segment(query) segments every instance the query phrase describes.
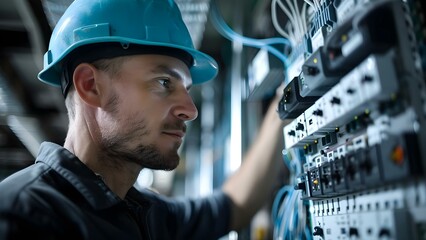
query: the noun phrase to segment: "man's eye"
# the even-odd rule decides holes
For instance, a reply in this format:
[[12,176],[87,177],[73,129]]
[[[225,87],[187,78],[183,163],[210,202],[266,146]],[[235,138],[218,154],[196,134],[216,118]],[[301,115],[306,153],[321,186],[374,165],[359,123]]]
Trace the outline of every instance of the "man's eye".
[[159,80],[158,80],[161,85],[166,88],[170,88],[171,82],[169,79],[161,79]]

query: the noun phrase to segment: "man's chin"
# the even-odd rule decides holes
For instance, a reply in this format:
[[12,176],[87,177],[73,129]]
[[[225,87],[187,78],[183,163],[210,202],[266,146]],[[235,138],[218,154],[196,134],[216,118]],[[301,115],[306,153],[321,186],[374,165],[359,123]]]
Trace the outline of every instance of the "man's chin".
[[174,155],[169,155],[163,156],[155,160],[158,160],[156,161],[152,161],[148,163],[142,164],[143,165],[142,167],[151,169],[156,170],[161,170],[170,171],[175,169],[179,165],[180,159],[178,155],[176,154],[172,154]]
[[163,166],[162,170],[170,171],[176,169],[179,164],[180,160],[179,156],[174,157],[176,158],[172,158],[166,159],[166,160]]

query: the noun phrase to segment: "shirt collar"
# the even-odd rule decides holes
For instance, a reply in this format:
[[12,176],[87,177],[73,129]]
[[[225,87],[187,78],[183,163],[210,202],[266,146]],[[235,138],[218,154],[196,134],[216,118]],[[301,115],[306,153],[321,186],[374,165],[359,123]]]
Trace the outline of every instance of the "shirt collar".
[[40,162],[48,165],[75,187],[94,209],[99,210],[109,208],[123,201],[113,192],[109,188],[95,173],[82,162],[72,153],[63,147],[53,143],[45,142],[41,144],[39,153],[36,159],[36,163]]

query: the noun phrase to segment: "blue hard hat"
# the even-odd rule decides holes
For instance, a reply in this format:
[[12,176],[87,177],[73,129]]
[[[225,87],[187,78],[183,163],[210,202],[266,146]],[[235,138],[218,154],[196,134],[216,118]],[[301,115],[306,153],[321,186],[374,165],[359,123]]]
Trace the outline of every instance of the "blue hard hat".
[[218,71],[217,62],[209,56],[195,49],[188,31],[183,21],[177,5],[173,0],[76,0],[69,7],[59,21],[54,29],[51,37],[48,51],[44,54],[44,69],[37,75],[41,81],[57,87],[61,87],[61,77],[65,72],[64,62],[71,55],[81,49],[96,45],[119,43],[125,51],[129,45],[142,47],[147,46],[154,48],[165,48],[187,53],[193,57],[189,67],[194,84],[205,82],[215,77]]

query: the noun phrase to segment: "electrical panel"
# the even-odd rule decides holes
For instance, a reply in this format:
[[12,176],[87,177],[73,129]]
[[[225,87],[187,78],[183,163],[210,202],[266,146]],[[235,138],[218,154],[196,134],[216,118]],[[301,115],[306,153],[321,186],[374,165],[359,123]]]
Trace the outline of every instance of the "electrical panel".
[[[291,171],[291,188],[286,188],[274,203],[275,220],[274,239],[308,239],[325,240],[344,239],[426,239],[426,78],[424,74],[426,67],[426,27],[425,22],[426,2],[420,0],[305,0],[307,7],[301,7],[290,1],[273,1],[289,18],[289,25],[281,33],[292,37],[293,51],[289,57],[286,83],[278,109],[281,119],[293,119],[283,130],[285,146],[283,153],[284,160]],[[293,203],[293,207],[285,206]]]

